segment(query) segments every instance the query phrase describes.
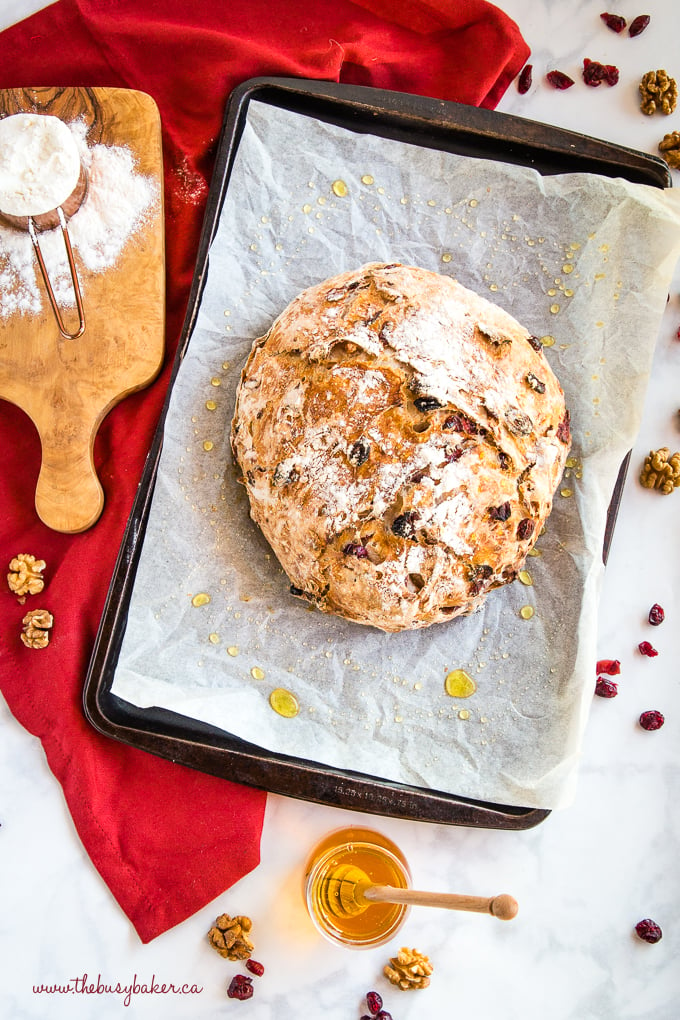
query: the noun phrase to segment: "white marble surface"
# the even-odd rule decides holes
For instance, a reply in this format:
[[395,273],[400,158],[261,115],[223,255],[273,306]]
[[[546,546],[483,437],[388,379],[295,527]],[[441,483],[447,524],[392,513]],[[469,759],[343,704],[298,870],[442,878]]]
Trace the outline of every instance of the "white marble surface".
[[[17,724],[2,701],[0,708],[0,1017],[6,1020],[139,1017],[208,1018],[239,1012],[255,1020],[320,1017],[330,1020],[358,1019],[365,1011],[364,992],[378,987],[394,1020],[464,1015],[487,1020],[675,1020],[680,1014],[679,934],[676,918],[680,905],[678,796],[680,695],[676,664],[680,655],[680,534],[677,523],[680,494],[664,497],[640,488],[635,475],[647,450],[663,445],[680,449],[680,340],[680,270],[675,276],[658,343],[653,374],[609,562],[600,611],[599,654],[621,659],[620,694],[613,700],[595,699],[587,730],[576,801],[524,833],[480,831],[391,820],[377,820],[278,797],[268,798],[260,868],[189,920],[144,947],[86,857],[38,742]],[[638,40],[612,34],[598,20],[604,6],[591,0],[504,0],[499,5],[518,21],[532,50],[535,87],[522,98],[512,85],[499,109],[652,152],[664,132],[680,128],[680,116],[646,118],[638,111],[635,85],[644,71],[663,66],[680,78],[680,10],[674,0],[653,0],[640,10],[625,0],[613,10],[631,19],[639,13],[651,13],[652,24]],[[419,887],[486,894],[512,892],[521,911],[511,924],[479,916],[416,908],[390,950],[407,943],[429,954],[436,968],[429,990],[409,994],[392,990],[379,975],[388,949],[360,953],[336,949],[317,936],[303,913],[299,892],[302,858],[317,837],[350,819],[373,822],[403,847]],[[236,969],[212,951],[203,937],[217,912],[249,912],[257,927],[257,955],[267,969],[248,1005],[227,1000],[224,987]],[[114,984],[169,982],[198,986],[200,993],[185,996],[137,994],[127,1006],[123,995],[35,994],[35,984],[65,984],[84,975]],[[620,86],[592,90],[579,83],[566,93],[555,92],[541,82],[543,72],[556,66],[576,77],[583,56],[620,65]],[[41,5],[29,0],[0,0],[0,27],[5,28]],[[665,931],[661,942],[651,947],[635,937],[632,926],[643,917],[655,918]],[[653,734],[635,724],[640,712],[653,707],[665,713],[666,725]],[[666,622],[655,630],[645,623],[648,607],[657,600],[666,608]],[[660,650],[657,659],[642,658],[635,645],[646,637]]]

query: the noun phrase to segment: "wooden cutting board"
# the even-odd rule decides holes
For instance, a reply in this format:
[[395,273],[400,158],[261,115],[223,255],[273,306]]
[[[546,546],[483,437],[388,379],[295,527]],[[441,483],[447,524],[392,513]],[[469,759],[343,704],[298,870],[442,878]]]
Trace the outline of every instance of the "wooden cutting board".
[[[42,448],[41,467],[35,494],[35,506],[40,519],[51,528],[64,533],[80,533],[95,523],[104,509],[104,494],[93,464],[93,446],[100,423],[111,408],[129,394],[148,385],[159,372],[164,354],[165,296],[161,129],[157,107],[148,95],[131,90],[107,88],[0,89],[0,117],[27,111],[58,116],[67,123],[83,118],[88,126],[87,145],[126,146],[135,159],[135,173],[154,180],[159,197],[141,225],[128,234],[124,247],[110,267],[93,273],[81,263],[75,243],[74,252],[85,312],[85,333],[74,341],[61,337],[36,260],[35,273],[42,307],[39,312],[14,311],[0,317],[0,397],[17,405],[29,415],[39,434]],[[62,312],[67,327],[77,327],[77,309],[65,307]],[[97,180],[90,180],[89,202],[97,187]]]

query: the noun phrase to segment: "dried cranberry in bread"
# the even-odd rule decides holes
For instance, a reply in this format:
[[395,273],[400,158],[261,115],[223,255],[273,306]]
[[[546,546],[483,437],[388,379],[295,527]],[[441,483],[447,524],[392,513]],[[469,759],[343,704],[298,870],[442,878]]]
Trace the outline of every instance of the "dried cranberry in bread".
[[290,579],[292,592],[312,601],[321,610],[388,631],[422,627],[476,610],[491,590],[514,580],[545,521],[570,448],[569,416],[561,387],[544,356],[540,342],[503,310],[444,275],[396,264],[370,264],[313,286],[296,297],[253,348],[241,375],[231,433],[232,449],[249,496],[251,512]]

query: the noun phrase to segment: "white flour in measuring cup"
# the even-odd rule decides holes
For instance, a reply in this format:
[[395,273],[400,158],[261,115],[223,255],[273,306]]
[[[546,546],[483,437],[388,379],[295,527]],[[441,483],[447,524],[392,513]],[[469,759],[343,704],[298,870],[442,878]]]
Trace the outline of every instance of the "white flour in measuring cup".
[[[68,223],[69,235],[78,260],[87,272],[98,274],[115,265],[127,243],[157,207],[160,197],[160,188],[157,181],[138,172],[133,154],[127,147],[99,144],[89,147],[86,140],[88,125],[80,119],[65,126],[75,143],[79,161],[88,173],[89,187],[86,199]],[[0,225],[0,320],[16,314],[38,314],[46,300],[37,268],[32,242],[27,232]],[[61,306],[72,307],[75,303],[69,268],[60,229],[40,233],[40,243],[57,301]]]

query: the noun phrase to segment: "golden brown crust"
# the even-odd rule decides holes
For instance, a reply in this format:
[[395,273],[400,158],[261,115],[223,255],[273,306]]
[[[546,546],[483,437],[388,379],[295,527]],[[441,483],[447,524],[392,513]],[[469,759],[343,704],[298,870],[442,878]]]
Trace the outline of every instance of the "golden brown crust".
[[232,449],[250,500],[251,512],[292,582],[292,590],[329,612],[388,631],[422,627],[475,610],[491,590],[513,580],[544,523],[570,447],[569,420],[561,387],[544,357],[540,343],[504,311],[449,278],[420,269],[394,265],[371,264],[311,287],[291,302],[264,337],[256,340],[241,377],[232,427]]

